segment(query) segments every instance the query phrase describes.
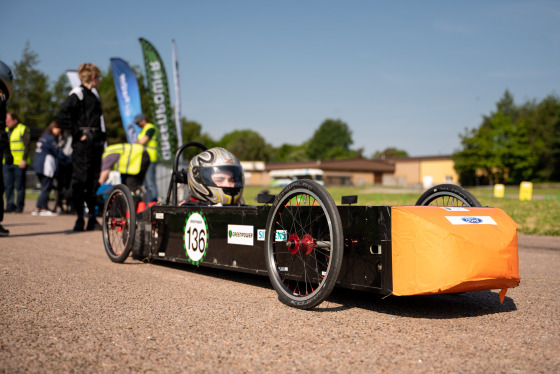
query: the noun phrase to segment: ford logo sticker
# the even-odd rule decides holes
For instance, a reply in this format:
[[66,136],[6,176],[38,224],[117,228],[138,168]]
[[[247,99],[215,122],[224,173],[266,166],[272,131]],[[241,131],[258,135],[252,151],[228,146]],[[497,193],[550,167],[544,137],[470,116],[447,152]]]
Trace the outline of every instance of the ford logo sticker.
[[482,223],[483,221],[482,219],[475,217],[464,217],[463,216],[462,221],[469,223],[474,224]]

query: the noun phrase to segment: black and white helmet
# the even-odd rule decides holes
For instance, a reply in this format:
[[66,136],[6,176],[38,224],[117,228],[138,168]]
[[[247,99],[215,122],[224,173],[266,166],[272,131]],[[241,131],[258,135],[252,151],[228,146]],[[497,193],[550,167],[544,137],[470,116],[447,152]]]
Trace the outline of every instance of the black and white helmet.
[[4,99],[7,100],[10,96],[12,92],[13,88],[13,75],[11,69],[4,62],[0,61],[0,92],[2,92],[5,97]]
[[242,166],[234,155],[223,148],[219,147],[215,147],[207,150],[193,157],[190,162],[188,173],[188,182],[191,196],[198,200],[211,202],[215,204],[230,205],[234,205],[241,202],[242,195],[244,184],[244,175]]

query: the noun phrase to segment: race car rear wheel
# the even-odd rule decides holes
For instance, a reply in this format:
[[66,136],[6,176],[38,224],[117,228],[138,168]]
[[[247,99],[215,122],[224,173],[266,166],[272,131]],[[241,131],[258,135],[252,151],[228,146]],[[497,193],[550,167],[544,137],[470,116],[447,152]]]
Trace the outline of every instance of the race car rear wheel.
[[136,211],[130,190],[127,186],[121,184],[114,187],[109,193],[105,202],[103,213],[103,240],[106,252],[111,261],[121,263],[125,261],[130,252],[134,242],[136,225]]
[[314,308],[328,297],[335,285],[341,267],[343,254],[343,233],[340,215],[332,197],[320,184],[310,180],[299,180],[292,183],[282,190],[273,203],[267,220],[265,246],[265,259],[269,278],[281,301],[290,306],[302,309]]
[[482,206],[478,200],[467,190],[459,186],[451,184],[441,184],[433,187],[424,192],[418,200],[415,205],[420,206],[431,206],[468,207],[480,207]]

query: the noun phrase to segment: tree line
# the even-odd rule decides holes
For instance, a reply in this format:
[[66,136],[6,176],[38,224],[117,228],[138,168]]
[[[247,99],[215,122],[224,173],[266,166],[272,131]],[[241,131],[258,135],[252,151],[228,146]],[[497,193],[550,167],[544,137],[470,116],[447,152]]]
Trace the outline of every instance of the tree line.
[[[516,106],[510,92],[506,90],[503,96],[496,104],[496,110],[484,116],[482,122],[477,128],[467,129],[459,135],[461,148],[452,155],[462,185],[502,183],[518,183],[523,180],[546,181],[560,181],[560,98],[552,94],[539,102],[532,100]],[[181,117],[182,136],[184,141],[197,141],[209,147],[220,146],[226,148],[238,156],[240,160],[257,160],[269,162],[282,162],[358,158],[366,157],[363,149],[353,149],[352,130],[342,119],[327,119],[318,127],[310,138],[300,144],[283,144],[277,147],[272,146],[256,131],[249,129],[235,130],[225,134],[219,139],[214,138],[196,121]],[[8,110],[17,113],[23,123],[33,128],[44,129],[56,116],[60,105],[72,89],[64,72],[51,84],[47,75],[36,68],[40,61],[38,54],[32,50],[28,41],[19,60],[11,64],[14,74],[14,93],[8,103]],[[109,144],[125,142],[126,137],[120,114],[112,73],[109,66],[106,72],[102,70],[102,79],[98,90],[101,98]],[[143,108],[149,108],[148,90],[144,74],[139,66],[132,66],[137,78]],[[394,147],[389,147],[382,151],[376,151],[370,158],[379,159],[409,157],[407,152]],[[187,150],[185,157],[191,157]]]
[[507,89],[496,105],[496,110],[484,116],[482,122],[477,128],[467,129],[460,135],[461,149],[453,154],[456,169],[460,177],[460,184],[470,185],[504,183],[517,184],[523,181],[543,182],[548,181],[560,181],[560,98],[554,94],[550,94],[541,101],[531,100],[519,105],[515,105],[513,95]]
[[[203,130],[203,126],[198,122],[181,117],[182,137],[184,141],[196,141],[204,144],[208,147],[221,146],[236,154],[240,160],[257,160],[271,162],[280,162],[352,158],[363,158],[363,149],[352,150],[352,132],[348,124],[339,119],[326,119],[317,129],[311,138],[298,145],[284,144],[278,147],[271,146],[258,132],[250,129],[235,130],[225,134],[220,139],[215,139]],[[8,110],[17,113],[22,123],[36,130],[45,128],[51,121],[55,120],[60,106],[72,88],[64,71],[52,85],[49,81],[49,77],[36,68],[40,61],[37,53],[32,50],[28,41],[19,60],[11,64],[15,76],[14,83],[14,93],[8,103]],[[118,105],[111,67],[105,71],[100,67],[102,71],[101,81],[98,90],[101,99],[107,134],[108,144],[126,142],[126,136]],[[137,78],[143,108],[149,108],[149,99],[145,76],[139,66],[131,66]],[[35,130],[35,138],[41,133]],[[193,156],[186,151],[185,157]],[[149,113],[145,113],[149,118]]]

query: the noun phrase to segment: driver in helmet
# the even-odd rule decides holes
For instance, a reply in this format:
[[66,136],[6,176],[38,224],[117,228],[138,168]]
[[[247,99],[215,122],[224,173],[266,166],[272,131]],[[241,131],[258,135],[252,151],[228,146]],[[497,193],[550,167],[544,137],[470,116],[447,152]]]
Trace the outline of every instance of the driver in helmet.
[[244,176],[243,169],[236,156],[223,148],[219,147],[215,147],[207,150],[193,157],[190,162],[188,172],[188,183],[190,195],[190,202],[206,203],[214,205],[236,205],[243,204],[242,195],[244,184]]

